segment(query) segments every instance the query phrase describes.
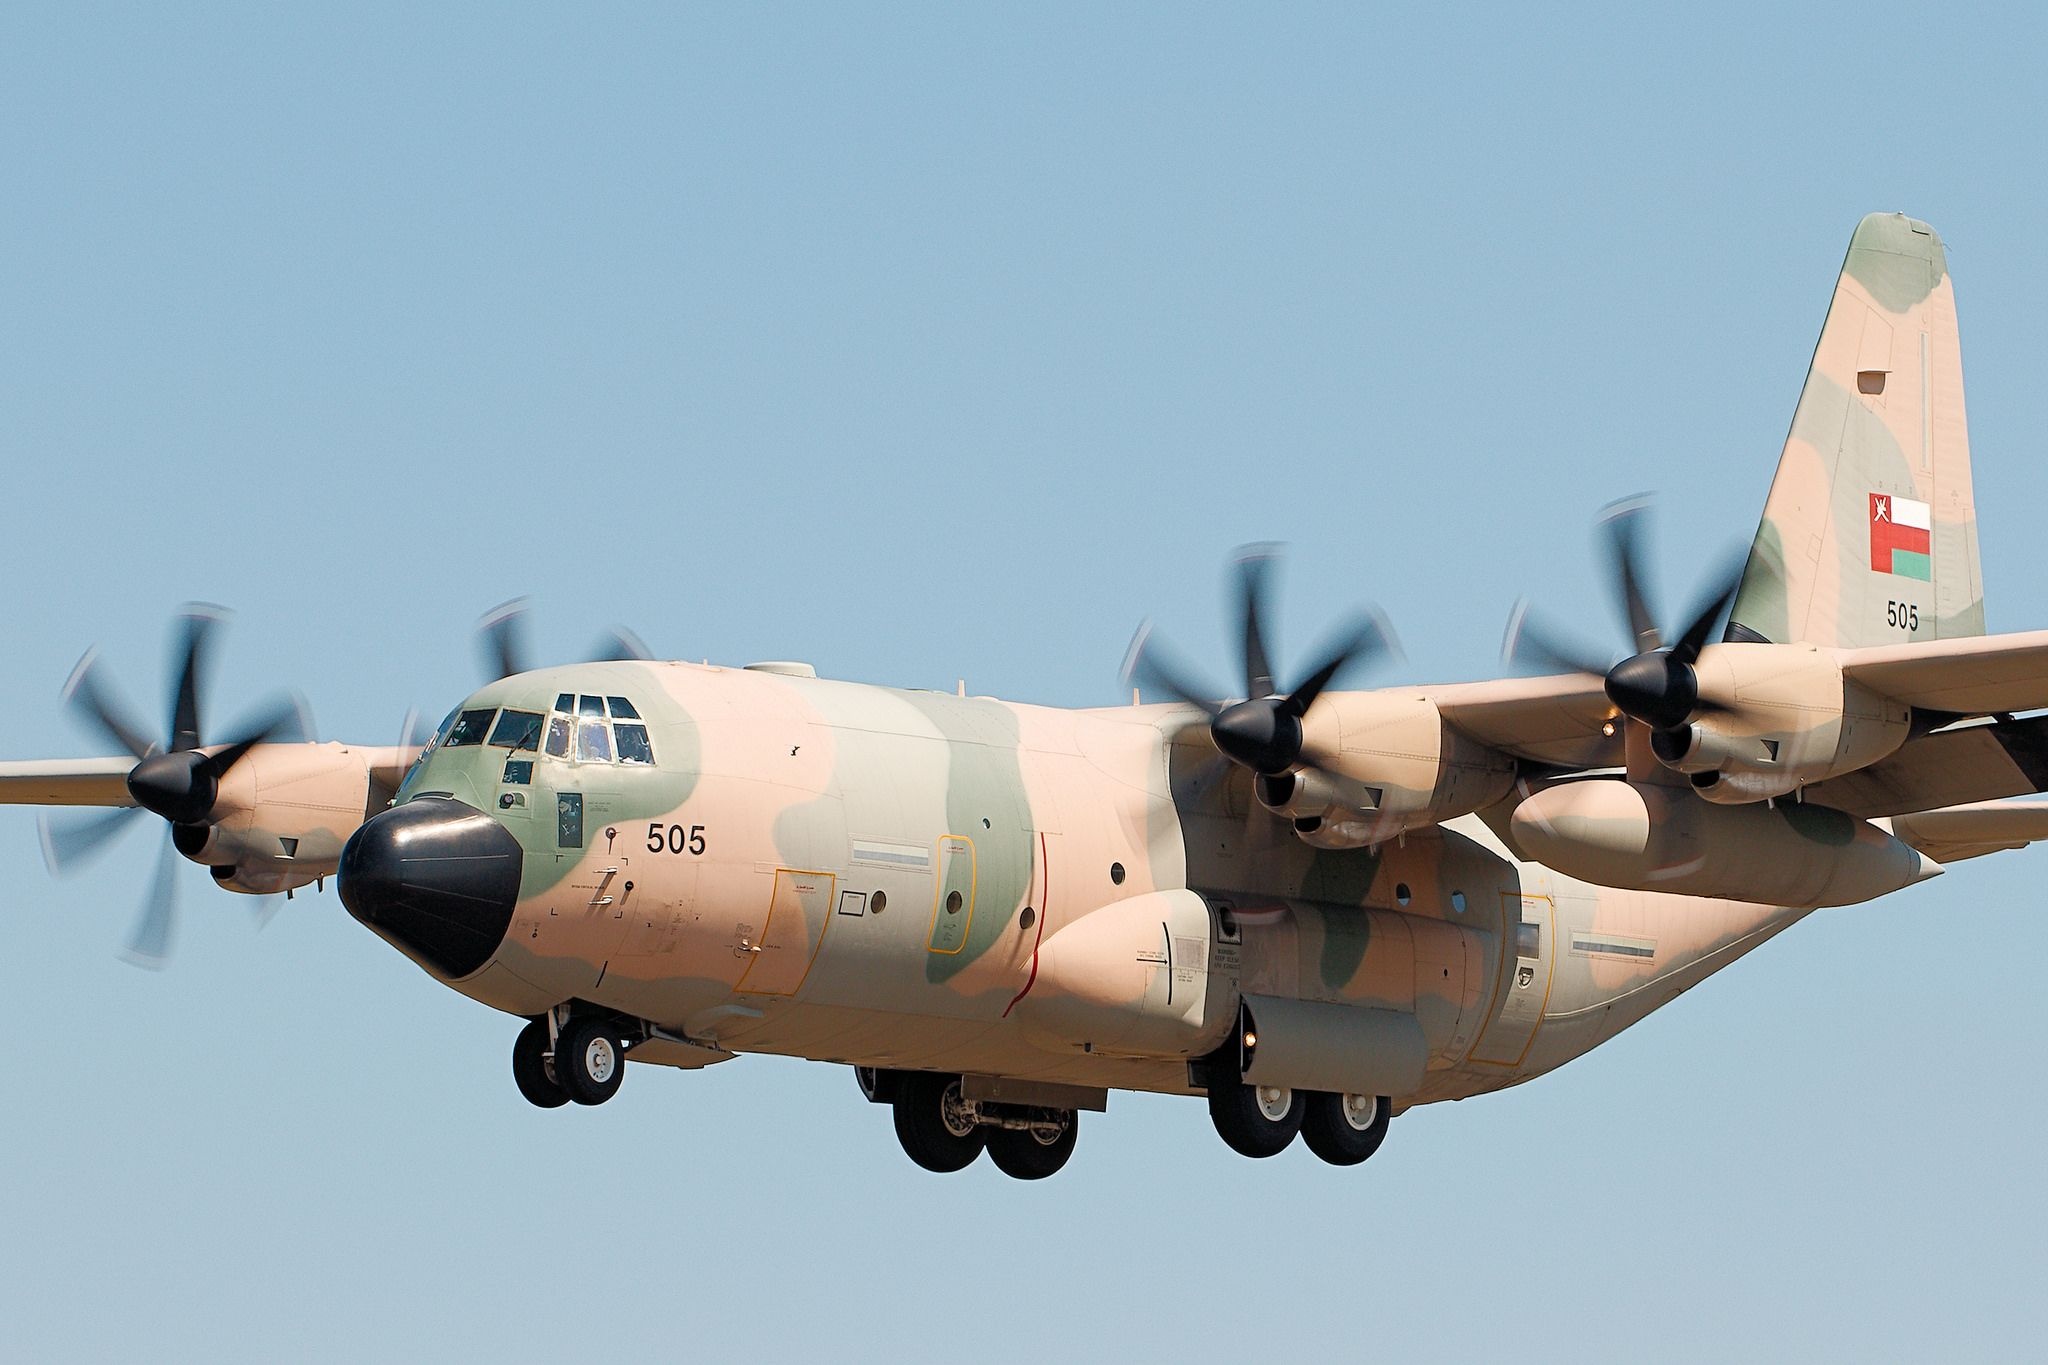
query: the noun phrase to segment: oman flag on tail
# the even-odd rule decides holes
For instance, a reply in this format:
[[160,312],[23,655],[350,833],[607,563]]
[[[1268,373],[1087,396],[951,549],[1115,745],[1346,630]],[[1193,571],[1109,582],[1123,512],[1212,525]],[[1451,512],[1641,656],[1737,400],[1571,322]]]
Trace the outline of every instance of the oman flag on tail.
[[1931,582],[1931,509],[1927,503],[1872,492],[1869,496],[1871,567],[1875,571]]

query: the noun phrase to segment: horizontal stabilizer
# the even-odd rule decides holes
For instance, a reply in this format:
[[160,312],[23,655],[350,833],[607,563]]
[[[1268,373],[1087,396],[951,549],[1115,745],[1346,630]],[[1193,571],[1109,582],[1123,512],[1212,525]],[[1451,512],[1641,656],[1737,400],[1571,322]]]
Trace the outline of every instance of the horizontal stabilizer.
[[1892,820],[1894,835],[1927,856],[1944,863],[2003,850],[2014,849],[2048,838],[2048,799],[2033,796],[1999,801],[1987,801],[1920,812]]

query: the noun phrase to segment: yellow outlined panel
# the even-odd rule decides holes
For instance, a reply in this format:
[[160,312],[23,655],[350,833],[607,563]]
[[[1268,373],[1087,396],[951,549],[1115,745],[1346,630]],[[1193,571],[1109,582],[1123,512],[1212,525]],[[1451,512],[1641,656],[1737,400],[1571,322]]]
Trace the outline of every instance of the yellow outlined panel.
[[736,991],[754,994],[792,996],[800,989],[820,948],[833,912],[837,877],[825,872],[777,869],[768,917],[754,958],[735,986]]
[[938,875],[936,879],[932,924],[928,939],[928,951],[942,955],[955,955],[964,950],[974,912],[977,877],[976,851],[972,839],[965,836],[945,835],[938,842]]

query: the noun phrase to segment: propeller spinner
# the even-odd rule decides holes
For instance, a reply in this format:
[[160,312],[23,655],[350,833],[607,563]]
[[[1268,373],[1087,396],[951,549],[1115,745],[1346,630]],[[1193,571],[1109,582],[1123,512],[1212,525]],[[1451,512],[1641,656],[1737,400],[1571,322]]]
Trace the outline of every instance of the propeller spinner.
[[295,701],[276,703],[224,744],[207,751],[202,728],[202,697],[212,634],[226,613],[220,608],[197,603],[183,609],[169,709],[168,738],[162,745],[150,740],[113,696],[95,650],[86,652],[63,689],[62,698],[75,714],[137,759],[125,782],[135,805],[75,819],[45,817],[41,824],[45,856],[53,871],[66,872],[107,847],[143,810],[158,815],[171,827],[125,956],[141,965],[160,966],[167,956],[175,918],[176,864],[181,848],[201,848],[222,779],[257,746],[283,736],[302,737],[310,730],[302,704]]
[[1356,662],[1375,660],[1398,653],[1390,627],[1377,612],[1362,612],[1297,687],[1283,694],[1278,691],[1268,649],[1269,570],[1277,558],[1275,546],[1259,545],[1244,547],[1237,558],[1243,656],[1244,698],[1233,701],[1221,701],[1198,683],[1158,641],[1148,620],[1134,638],[1123,669],[1124,682],[1157,691],[1199,708],[1210,718],[1210,736],[1222,756],[1262,776],[1277,776],[1315,757],[1305,749],[1303,717],[1342,669]]
[[1621,713],[1659,732],[1677,730],[1703,710],[1717,709],[1700,697],[1696,664],[1720,620],[1730,608],[1741,581],[1740,565],[1714,580],[1711,590],[1675,641],[1666,645],[1645,587],[1640,543],[1647,501],[1639,497],[1612,504],[1602,515],[1616,597],[1632,638],[1634,652],[1611,665],[1576,646],[1564,643],[1535,620],[1526,599],[1516,605],[1503,642],[1503,658],[1512,664],[1601,676],[1607,697]]

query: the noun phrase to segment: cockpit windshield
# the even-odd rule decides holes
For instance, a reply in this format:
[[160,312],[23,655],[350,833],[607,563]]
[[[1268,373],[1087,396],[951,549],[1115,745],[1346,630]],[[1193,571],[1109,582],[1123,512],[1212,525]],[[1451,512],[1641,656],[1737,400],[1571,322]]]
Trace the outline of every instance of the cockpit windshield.
[[543,718],[539,713],[509,710],[502,712],[489,740],[490,745],[521,751],[537,750],[540,744]]
[[[654,766],[655,760],[649,730],[633,703],[625,697],[564,694],[557,696],[552,714],[544,719],[533,715],[533,742],[549,757],[583,763],[620,763],[639,766]],[[503,732],[511,718],[528,714],[507,711],[498,728]]]
[[448,747],[458,747],[482,744],[496,713],[494,709],[461,710],[443,743]]

